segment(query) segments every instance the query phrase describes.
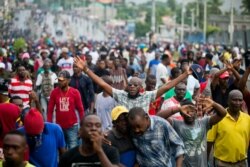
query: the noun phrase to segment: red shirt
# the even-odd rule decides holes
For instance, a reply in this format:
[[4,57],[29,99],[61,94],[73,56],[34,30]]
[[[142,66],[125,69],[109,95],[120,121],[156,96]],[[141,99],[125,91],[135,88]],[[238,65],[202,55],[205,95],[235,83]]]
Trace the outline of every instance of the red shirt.
[[51,93],[48,108],[47,118],[48,122],[52,122],[52,117],[55,105],[56,107],[56,123],[60,125],[63,129],[66,129],[71,127],[75,124],[77,123],[77,119],[75,111],[76,108],[78,112],[80,117],[80,121],[82,119],[84,114],[84,110],[80,94],[78,90],[71,87],[68,88],[68,91],[64,92],[58,87],[51,91]]

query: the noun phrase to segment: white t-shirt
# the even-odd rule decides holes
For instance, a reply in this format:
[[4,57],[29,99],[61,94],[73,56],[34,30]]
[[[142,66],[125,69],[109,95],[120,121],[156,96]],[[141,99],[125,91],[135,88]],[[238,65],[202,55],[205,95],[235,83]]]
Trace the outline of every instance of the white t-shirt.
[[195,89],[196,89],[200,88],[200,84],[198,80],[193,77],[193,75],[189,75],[187,79],[187,91],[189,91],[192,96],[193,94]]
[[[50,73],[51,81],[52,86],[53,85],[57,83],[58,83],[57,76],[54,72],[50,72],[51,74]],[[42,82],[42,74],[44,73],[39,73],[41,74],[38,74],[36,82],[36,86],[40,86]]]
[[164,84],[161,80],[161,79],[165,79],[168,80],[169,75],[169,71],[166,66],[161,63],[160,62],[157,66],[156,71],[156,88],[158,88]]
[[104,97],[103,95],[103,91],[96,96],[96,98],[95,107],[97,115],[99,116],[102,122],[102,130],[105,131],[110,130],[112,128],[112,124],[111,113],[112,109],[116,106],[116,101],[110,96]]
[[67,59],[62,58],[58,61],[57,65],[62,69],[60,70],[65,70],[69,72],[72,77],[73,73],[73,67],[74,61],[72,57],[70,57]]
[[95,64],[96,64],[97,61],[99,57],[99,55],[97,51],[93,51],[89,53],[91,55],[92,59],[92,63]]

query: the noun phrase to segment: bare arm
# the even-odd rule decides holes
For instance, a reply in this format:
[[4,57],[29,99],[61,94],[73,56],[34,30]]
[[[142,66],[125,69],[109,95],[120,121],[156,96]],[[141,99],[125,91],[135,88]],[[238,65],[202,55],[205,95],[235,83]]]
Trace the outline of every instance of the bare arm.
[[166,84],[165,84],[157,90],[156,98],[160,97],[162,95],[167,91],[171,89],[171,88],[175,86],[183,80],[188,77],[189,74],[192,74],[188,71],[185,72],[175,79],[170,82]]
[[244,93],[246,89],[246,85],[248,78],[248,77],[250,73],[250,67],[248,67],[242,77],[239,82],[239,88],[242,92],[243,90],[243,94]]
[[95,74],[87,67],[86,62],[87,61],[80,59],[82,58],[76,57],[75,56],[74,61],[75,65],[79,68],[83,70],[93,81],[105,90],[108,94],[112,96],[112,87],[99,77]]
[[217,113],[212,116],[211,117],[209,121],[210,126],[212,126],[216,124],[220,121],[225,117],[227,112],[225,108],[219,104],[215,102],[213,104],[213,108],[214,108],[216,112]]
[[168,118],[175,114],[179,112],[180,110],[180,108],[178,107],[175,108],[173,108],[165,110],[161,110],[161,111],[157,113],[157,116],[161,117],[168,120],[170,124],[172,124],[172,120]]
[[183,166],[183,162],[184,158],[183,155],[181,155],[177,157],[176,160],[176,167],[182,167]]

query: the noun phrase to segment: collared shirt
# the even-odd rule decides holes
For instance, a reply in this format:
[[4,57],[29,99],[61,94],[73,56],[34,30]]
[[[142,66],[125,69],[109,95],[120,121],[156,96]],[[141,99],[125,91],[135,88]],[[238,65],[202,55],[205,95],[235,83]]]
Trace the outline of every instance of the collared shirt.
[[247,150],[249,145],[250,137],[250,116],[245,113],[242,112],[241,111],[237,121],[231,116],[227,112],[227,114],[218,124],[214,125],[210,131],[208,131],[207,140],[210,142],[214,142],[214,157],[220,160],[227,162],[233,162],[231,163],[237,162],[243,160],[247,158]]
[[129,98],[128,96],[128,92],[127,92],[123,90],[114,89],[113,87],[112,91],[113,93],[113,97],[118,103],[118,105],[120,105],[124,106],[129,110],[134,107],[139,107],[143,108],[145,112],[148,112],[149,110],[149,106],[151,102],[155,100],[156,96],[157,90],[151,91],[147,91],[140,94],[140,96],[134,99]]
[[150,126],[147,130],[142,136],[133,136],[133,141],[135,145],[137,152],[137,161],[141,167],[168,167],[172,166],[171,159],[172,150],[173,151],[176,159],[180,155],[184,154],[184,145],[181,139],[180,138],[169,123],[165,120],[159,117],[155,116],[150,116]]

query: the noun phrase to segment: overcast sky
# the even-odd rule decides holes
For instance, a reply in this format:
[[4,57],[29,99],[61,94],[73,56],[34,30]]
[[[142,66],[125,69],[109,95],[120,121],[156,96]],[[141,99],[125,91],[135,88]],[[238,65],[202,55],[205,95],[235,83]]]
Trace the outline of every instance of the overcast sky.
[[[222,0],[224,3],[222,7],[222,11],[229,11],[230,9],[231,4],[231,0]],[[234,5],[237,11],[238,10],[239,10],[241,5],[241,1],[243,0],[234,0]],[[128,2],[142,3],[147,2],[152,0],[125,0]],[[189,2],[193,2],[197,0],[176,0],[178,3],[182,3],[180,2],[184,1],[185,5],[186,4]],[[158,1],[167,2],[167,0],[155,0]],[[199,0],[201,1],[203,0]]]

